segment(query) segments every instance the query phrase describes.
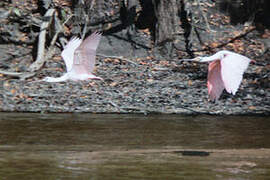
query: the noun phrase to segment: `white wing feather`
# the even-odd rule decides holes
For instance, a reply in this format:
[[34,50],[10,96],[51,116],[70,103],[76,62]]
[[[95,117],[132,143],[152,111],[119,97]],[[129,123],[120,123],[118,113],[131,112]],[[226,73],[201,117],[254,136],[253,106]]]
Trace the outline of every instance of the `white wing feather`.
[[221,61],[221,71],[222,79],[224,83],[225,88],[228,93],[232,93],[234,95],[237,91],[241,83],[243,76],[244,71],[246,70],[251,60],[248,58],[239,54],[233,53],[231,52],[226,54],[226,58],[225,56]]
[[72,38],[67,44],[61,54],[63,58],[66,65],[67,72],[69,72],[72,68],[73,63],[74,55],[75,50],[79,47],[82,41],[81,39],[77,38]]

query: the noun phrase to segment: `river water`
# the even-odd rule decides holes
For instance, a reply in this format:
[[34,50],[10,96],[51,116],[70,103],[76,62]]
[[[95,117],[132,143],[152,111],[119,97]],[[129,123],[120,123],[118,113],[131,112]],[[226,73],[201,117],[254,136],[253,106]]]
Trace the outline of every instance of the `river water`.
[[108,114],[45,114],[23,113],[0,113],[0,179],[9,179],[13,180],[22,179],[111,179],[264,179],[270,177],[270,117],[250,116],[190,116],[168,115],[130,115]]

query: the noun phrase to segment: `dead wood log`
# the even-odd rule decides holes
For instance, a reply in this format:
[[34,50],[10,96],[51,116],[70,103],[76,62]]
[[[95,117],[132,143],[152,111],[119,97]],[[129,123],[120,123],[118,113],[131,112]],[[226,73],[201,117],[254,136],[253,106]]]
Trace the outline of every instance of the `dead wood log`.
[[8,76],[19,78],[22,80],[26,80],[24,79],[32,77],[36,74],[33,72],[12,72],[0,70],[0,74],[2,74]]
[[40,28],[39,40],[38,45],[38,50],[37,57],[35,61],[35,62],[30,65],[29,71],[32,72],[39,70],[43,65],[45,61],[44,57],[45,51],[46,33],[48,28],[51,23],[55,9],[50,9],[45,13],[45,17],[43,17],[47,20],[43,22]]
[[155,43],[158,45],[166,43],[164,42],[173,41],[175,36],[175,35],[180,33],[181,31],[179,14],[181,6],[181,5],[180,1],[176,0],[152,0],[154,7],[155,11],[155,15],[157,19],[156,29],[155,36]]

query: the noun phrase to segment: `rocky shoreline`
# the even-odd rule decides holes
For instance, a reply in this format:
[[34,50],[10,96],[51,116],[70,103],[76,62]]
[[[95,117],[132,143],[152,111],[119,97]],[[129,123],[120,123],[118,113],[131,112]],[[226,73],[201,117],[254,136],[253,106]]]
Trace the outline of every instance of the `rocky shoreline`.
[[[93,23],[90,32],[96,30],[105,32],[98,49],[96,75],[103,78],[103,81],[99,80],[76,82],[49,83],[39,81],[46,76],[60,77],[64,72],[65,66],[60,56],[60,50],[54,46],[57,51],[54,56],[46,61],[45,65],[35,72],[35,76],[24,80],[17,79],[0,73],[0,111],[13,112],[38,112],[45,113],[72,112],[107,113],[140,113],[144,114],[155,113],[178,114],[206,114],[229,115],[270,115],[270,109],[270,33],[269,29],[258,30],[250,24],[243,24],[231,25],[229,16],[219,12],[212,1],[200,4],[187,1],[182,13],[193,12],[193,21],[182,14],[177,26],[180,30],[173,41],[165,41],[159,46],[154,43],[149,27],[140,27],[140,29],[129,27],[117,29],[121,22],[119,5],[105,1],[117,9],[113,11],[109,9],[103,12],[112,12],[112,17],[116,17],[117,23],[113,29],[110,20],[106,26]],[[40,25],[42,21],[42,14],[35,10],[41,5],[28,0],[18,5],[4,1],[0,3],[1,24],[0,69],[7,72],[23,73],[28,72],[31,65],[35,60],[37,51],[37,43]],[[244,55],[257,61],[250,65],[243,78],[242,84],[235,96],[228,94],[224,92],[218,102],[210,102],[208,99],[206,83],[207,79],[207,64],[202,64],[178,61],[179,59],[212,54],[223,49],[233,51]],[[64,38],[68,39],[77,34],[73,32],[76,21],[71,21],[66,25]],[[35,17],[39,21],[34,24],[26,23],[29,17]],[[67,6],[59,5],[68,11],[72,9],[69,2]],[[97,17],[111,13],[93,13]],[[34,16],[27,16],[34,12]],[[141,20],[151,21],[146,18]],[[48,39],[53,38],[48,35]]]
[[56,76],[60,76],[63,72],[56,71],[61,63],[52,61],[48,62],[37,77],[28,80],[10,79],[6,78],[1,81],[2,87],[0,90],[0,111],[15,112],[39,112],[43,113],[74,112],[105,113],[140,113],[144,114],[155,113],[178,114],[207,114],[230,115],[246,115],[251,114],[266,115],[270,115],[270,96],[269,85],[262,85],[263,81],[259,81],[262,75],[255,72],[259,65],[251,64],[244,76],[244,80],[235,96],[228,94],[224,92],[219,101],[211,103],[208,99],[206,83],[207,73],[207,64],[185,63],[177,65],[173,62],[165,61],[158,62],[154,60],[148,59],[142,60],[132,63],[118,59],[104,58],[98,58],[97,69],[96,74],[104,79],[103,81],[99,80],[76,82],[71,81],[59,83],[50,83],[38,81],[46,75]]

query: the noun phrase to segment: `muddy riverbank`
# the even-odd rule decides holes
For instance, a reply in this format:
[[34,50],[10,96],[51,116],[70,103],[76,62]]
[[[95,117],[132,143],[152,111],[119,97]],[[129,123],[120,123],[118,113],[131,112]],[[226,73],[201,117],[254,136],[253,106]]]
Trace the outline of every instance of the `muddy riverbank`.
[[207,75],[207,64],[202,64],[186,63],[177,65],[173,62],[167,61],[156,61],[149,59],[139,61],[132,63],[117,59],[99,58],[96,72],[103,80],[96,80],[80,82],[74,82],[50,83],[37,81],[48,75],[56,77],[64,73],[60,62],[56,62],[50,61],[40,72],[38,76],[27,80],[12,79],[2,76],[0,92],[0,110],[5,111],[28,112],[82,112],[105,113],[162,113],[195,114],[201,113],[212,114],[264,114],[268,115],[270,111],[270,105],[269,76],[269,72],[264,71],[266,66],[251,64],[244,76],[243,82],[235,96],[228,94],[225,91],[218,102],[212,102],[208,100],[206,83]]
[[[249,24],[243,24],[231,25],[229,16],[219,12],[214,2],[210,1],[200,5],[196,3],[188,3],[185,11],[192,10],[193,14],[193,21],[189,20],[190,31],[183,27],[174,41],[160,46],[154,45],[151,29],[146,27],[132,31],[126,27],[113,32],[103,27],[103,29],[92,24],[91,31],[98,30],[104,33],[97,51],[98,55],[95,74],[104,80],[77,82],[49,83],[38,81],[47,76],[60,77],[65,71],[65,66],[60,56],[62,48],[57,40],[55,47],[56,51],[32,77],[22,80],[12,76],[0,74],[0,111],[31,112],[81,112],[104,113],[140,113],[147,114],[151,113],[202,114],[259,114],[270,115],[270,60],[269,42],[270,32],[266,29],[260,30]],[[1,22],[0,65],[0,70],[7,72],[24,73],[29,72],[29,68],[35,60],[38,46],[37,42],[40,24],[42,23],[42,15],[38,10],[39,5],[33,2],[31,7],[24,3],[18,5],[3,1],[0,5]],[[244,55],[257,61],[250,65],[243,78],[242,84],[235,96],[228,94],[225,91],[218,102],[210,102],[208,99],[206,83],[207,79],[207,64],[202,64],[187,62],[183,63],[179,59],[190,58],[192,53],[195,56],[203,56],[210,55],[222,49],[230,50]],[[72,33],[74,20],[70,19],[65,31],[64,38],[68,39],[76,34]],[[63,6],[66,11],[71,10],[71,5]],[[30,17],[38,19],[39,24],[31,21]],[[113,6],[117,13],[120,7],[117,4]],[[207,16],[209,24],[202,19],[203,15]],[[27,18],[34,24],[26,23]],[[207,11],[199,11],[203,6]],[[189,32],[189,38],[183,36]],[[51,38],[48,31],[46,38]],[[33,17],[28,15],[33,12]],[[121,23],[119,17],[117,22]],[[24,0],[29,3],[32,1]]]

